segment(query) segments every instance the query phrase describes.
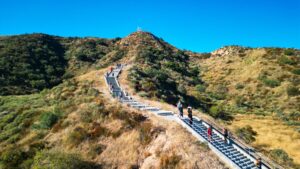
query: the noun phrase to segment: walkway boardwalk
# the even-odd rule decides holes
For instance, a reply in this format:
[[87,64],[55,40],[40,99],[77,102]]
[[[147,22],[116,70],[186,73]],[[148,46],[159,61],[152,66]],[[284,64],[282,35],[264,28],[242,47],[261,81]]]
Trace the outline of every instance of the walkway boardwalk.
[[[223,136],[220,131],[213,127],[213,132],[212,141],[209,141],[207,135],[207,127],[210,125],[206,122],[196,117],[193,118],[193,123],[191,126],[186,115],[182,118],[177,117],[172,111],[162,110],[159,108],[139,102],[135,100],[124,91],[120,86],[118,80],[118,75],[122,72],[123,65],[119,65],[111,71],[111,72],[106,74],[105,78],[106,82],[109,87],[110,92],[113,96],[118,98],[121,103],[129,105],[134,108],[141,110],[148,111],[168,119],[176,121],[182,125],[198,139],[202,142],[207,142],[210,149],[220,157],[226,164],[232,168],[243,169],[258,169],[255,165],[256,160],[254,155],[233,140],[228,138],[228,142],[225,144],[223,140]],[[271,169],[267,164],[263,162],[261,169]]]

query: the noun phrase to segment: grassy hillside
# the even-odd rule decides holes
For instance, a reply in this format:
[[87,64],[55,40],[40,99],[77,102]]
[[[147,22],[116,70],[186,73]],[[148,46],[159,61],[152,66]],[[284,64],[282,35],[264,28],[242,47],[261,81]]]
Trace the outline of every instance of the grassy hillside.
[[[200,95],[201,87],[203,83],[200,77],[200,72],[199,67],[190,61],[190,56],[183,51],[179,50],[148,33],[141,33],[136,35],[135,34],[131,35],[120,42],[126,41],[133,42],[128,48],[134,49],[135,53],[130,57],[134,58],[132,61],[133,66],[129,72],[128,79],[131,83],[132,86],[141,96],[161,100],[174,105],[178,102],[179,98],[185,104],[190,104],[195,107],[201,107],[205,109],[210,102]],[[193,90],[197,94],[191,94]],[[206,105],[201,101],[207,101]],[[145,45],[144,41],[148,42]]]
[[[96,67],[102,67],[106,66],[122,57],[123,53],[114,46],[114,43],[119,39],[112,39],[112,40],[97,38],[65,38],[43,34],[27,34],[25,35],[10,36],[4,37],[0,37],[0,95],[9,95],[14,94],[16,95],[33,93],[41,90],[45,88],[50,88],[75,75],[83,73]],[[108,53],[110,57],[105,57]]]
[[[286,151],[288,155],[295,159],[293,161],[299,164],[300,154],[299,144],[300,136],[300,76],[299,72],[300,64],[300,51],[292,49],[268,48],[253,49],[234,46],[230,46],[218,50],[212,53],[211,57],[204,59],[199,59],[198,62],[202,69],[201,76],[207,87],[205,92],[210,93],[219,93],[220,97],[214,98],[219,107],[233,115],[235,119],[229,127],[234,131],[238,130],[248,125],[252,127],[257,133],[256,139],[253,141],[253,145],[266,154],[280,163],[287,166],[292,166],[291,162],[282,162],[279,157],[274,157],[274,152],[278,149]],[[285,155],[278,153],[278,156],[284,157]],[[284,141],[280,139],[285,137]]]
[[[18,96],[0,96],[0,169],[12,168],[31,169],[38,169],[47,167],[52,169],[105,168],[136,168],[140,166],[148,167],[165,168],[202,166],[212,164],[213,168],[224,168],[209,151],[206,146],[199,143],[182,129],[178,126],[171,125],[166,122],[159,124],[156,122],[163,122],[147,117],[140,113],[125,107],[121,107],[117,102],[108,98],[107,93],[101,93],[96,89],[90,86],[96,86],[101,90],[105,90],[104,82],[98,80],[97,74],[103,75],[104,71],[93,72],[76,78],[68,80],[49,90],[44,90],[35,94]],[[196,163],[205,153],[207,157],[206,160]],[[188,152],[184,151],[188,148],[193,148]],[[174,147],[179,147],[180,144],[183,147],[174,149]],[[159,145],[166,147],[163,150]],[[176,138],[172,138],[177,132]]]
[[166,168],[208,168],[224,168],[210,153],[205,145],[199,143],[182,129],[176,125],[121,106],[109,97],[103,82],[100,78],[106,70],[102,69],[118,63],[129,64],[128,76],[122,78],[141,97],[175,105],[179,99],[187,106],[188,104],[210,115],[257,149],[286,167],[297,168],[300,163],[299,143],[300,137],[300,51],[292,49],[270,48],[246,48],[235,46],[225,47],[211,53],[201,54],[180,50],[147,32],[136,32],[123,39],[79,38],[68,38],[39,34],[0,37],[0,96],[0,146],[0,168],[42,168],[46,164],[53,168],[112,168],[116,167],[131,168],[143,167]]
[[[207,85],[206,92],[221,93],[222,97],[216,98],[220,104],[225,104],[230,105],[231,113],[239,113],[243,114],[247,113],[254,114],[275,114],[284,120],[290,121],[290,123],[298,121],[300,116],[300,105],[298,104],[300,100],[300,76],[298,72],[300,65],[300,51],[298,50],[273,48],[257,49],[253,49],[237,47],[229,47],[227,48],[221,49],[208,59],[200,60],[198,61],[202,68],[202,77],[206,84]],[[221,53],[218,57],[218,52]]]
[[[131,35],[120,41],[121,44],[126,44],[124,48],[130,51],[132,58],[129,63],[133,66],[129,71],[127,79],[130,83],[132,88],[141,96],[150,99],[160,100],[174,105],[180,99],[187,105],[189,104],[196,108],[199,108],[213,117],[226,125],[238,136],[254,146],[259,150],[271,158],[288,167],[295,167],[299,161],[299,143],[292,140],[299,140],[300,136],[300,109],[299,105],[300,97],[300,78],[299,74],[300,62],[300,51],[292,49],[270,48],[262,48],[258,49],[246,48],[236,46],[226,47],[211,53],[200,54],[179,50],[148,33],[137,33]],[[268,120],[265,124],[276,124],[277,127],[271,138],[265,139],[263,133],[269,131],[268,127],[264,124],[254,124],[250,125],[245,121],[247,117],[259,120],[261,118]],[[284,145],[282,141],[275,141],[280,137],[285,137],[289,140]],[[295,158],[286,164],[282,158],[290,159],[290,157]]]
[[1,71],[0,80],[0,95],[15,94],[22,94],[34,92],[40,90],[44,88],[48,88],[58,84],[62,81],[66,66],[67,66],[67,62],[64,56],[64,49],[62,45],[53,37],[47,35],[39,34],[33,35],[25,35],[8,37],[4,37],[0,39],[0,73]]

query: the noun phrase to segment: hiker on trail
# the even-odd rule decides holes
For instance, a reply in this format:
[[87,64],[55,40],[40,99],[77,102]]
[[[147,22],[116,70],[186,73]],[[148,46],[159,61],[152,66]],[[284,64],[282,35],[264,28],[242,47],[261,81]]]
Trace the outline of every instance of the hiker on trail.
[[211,143],[212,139],[212,127],[210,125],[207,130],[208,141],[209,140]]
[[114,89],[114,87],[111,83],[110,85],[110,90],[113,91]]
[[183,106],[180,100],[179,100],[177,104],[178,111],[179,113],[179,115],[182,119],[183,115]]
[[119,99],[122,99],[123,98],[123,94],[124,93],[120,92],[119,97]]
[[193,123],[192,111],[192,107],[190,106],[188,106],[188,111],[187,109],[188,113],[189,121],[192,126]]
[[113,67],[110,67],[110,72],[114,71],[113,70]]
[[255,166],[256,164],[257,169],[261,169],[262,165],[261,157],[260,159],[259,157],[256,161]]
[[228,138],[228,134],[229,136],[227,128],[223,128],[223,129],[224,143],[227,144]]

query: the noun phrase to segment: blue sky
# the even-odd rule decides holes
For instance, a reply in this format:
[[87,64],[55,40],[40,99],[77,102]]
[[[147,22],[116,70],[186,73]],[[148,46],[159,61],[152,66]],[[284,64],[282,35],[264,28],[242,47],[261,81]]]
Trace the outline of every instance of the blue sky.
[[173,45],[182,49],[186,49],[198,52],[208,52],[226,45],[240,45],[254,47],[289,47],[300,48],[300,0],[186,0],[142,0],[138,1],[132,0],[57,0],[0,0],[0,35],[10,35],[36,32],[62,36],[78,36],[83,37],[88,36],[109,38],[120,37],[124,37],[135,31],[138,26],[162,38]]

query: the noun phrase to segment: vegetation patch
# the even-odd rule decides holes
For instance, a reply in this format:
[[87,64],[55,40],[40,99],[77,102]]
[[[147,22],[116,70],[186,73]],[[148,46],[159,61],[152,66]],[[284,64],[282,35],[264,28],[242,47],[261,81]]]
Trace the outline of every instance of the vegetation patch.
[[284,150],[280,149],[274,149],[270,151],[269,154],[269,155],[273,160],[282,165],[291,167],[295,164],[293,164],[293,159],[289,157],[289,156]]
[[182,158],[182,157],[173,153],[169,155],[168,154],[162,155],[160,159],[160,168],[163,169],[171,169],[178,168],[178,166]]
[[91,169],[100,168],[102,167],[91,162],[88,162],[82,159],[79,155],[73,154],[69,154],[61,152],[53,151],[41,151],[34,157],[34,161],[32,167],[30,168],[35,169],[46,169],[44,168],[51,169]]
[[247,126],[240,128],[239,128],[235,131],[238,137],[245,141],[247,143],[251,143],[255,141],[255,137],[257,134],[257,132],[253,130],[251,126],[247,125]]

